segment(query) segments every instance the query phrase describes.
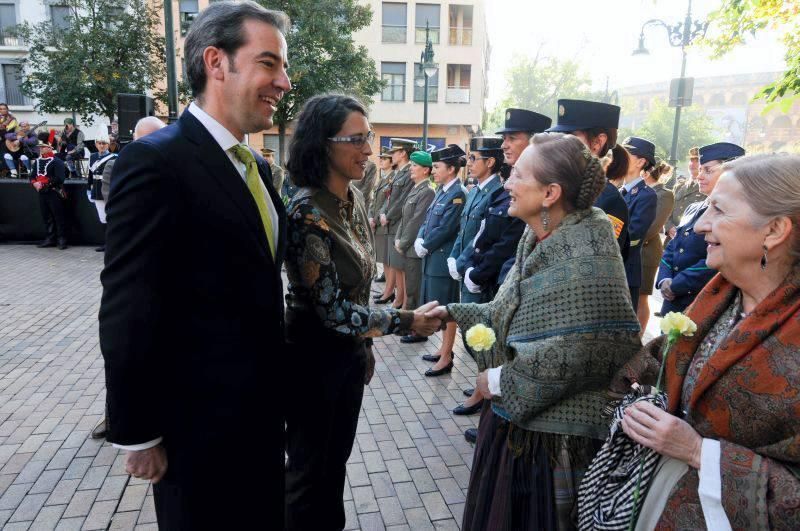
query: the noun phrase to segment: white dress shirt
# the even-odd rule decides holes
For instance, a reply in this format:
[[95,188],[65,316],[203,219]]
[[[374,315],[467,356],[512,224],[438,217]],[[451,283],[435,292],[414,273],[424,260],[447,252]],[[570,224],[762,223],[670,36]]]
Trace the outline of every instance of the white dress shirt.
[[[207,130],[225,153],[242,179],[246,182],[246,167],[229,149],[240,143],[235,136],[194,102],[193,101],[185,111],[192,114]],[[268,192],[262,182],[262,188],[264,192],[267,206],[272,224],[274,240],[276,247],[278,242],[279,220],[277,211]],[[154,447],[162,442],[162,436],[144,443],[133,445],[123,445],[113,444],[113,447],[129,451],[140,451]]]

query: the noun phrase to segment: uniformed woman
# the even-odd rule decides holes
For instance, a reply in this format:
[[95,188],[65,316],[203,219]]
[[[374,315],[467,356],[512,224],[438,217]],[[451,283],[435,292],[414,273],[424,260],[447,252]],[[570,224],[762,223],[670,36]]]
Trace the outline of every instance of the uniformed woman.
[[[657,285],[664,299],[660,314],[665,315],[670,311],[681,312],[693,301],[697,294],[716,273],[706,265],[707,243],[703,235],[694,233],[695,224],[709,206],[707,199],[689,206],[684,215],[684,221],[676,230],[675,238],[670,241],[664,252],[659,269]],[[723,163],[745,155],[745,149],[732,143],[721,142],[701,147],[699,151],[701,168],[698,177],[699,190],[707,197],[713,190],[722,172]]]
[[[405,259],[404,269],[396,273],[403,276],[406,293],[404,309],[416,309],[420,304],[420,293],[422,278],[422,260],[416,253],[413,245],[420,228],[426,217],[427,210],[432,202],[435,194],[430,182],[432,167],[431,155],[423,151],[415,151],[411,156],[410,176],[414,185],[407,197],[403,207],[402,216],[394,244],[397,251],[403,255]],[[406,338],[418,338],[427,342],[427,337],[414,334],[409,334],[400,340],[407,343]]]
[[665,161],[657,161],[654,167],[644,173],[646,183],[656,194],[657,200],[656,215],[654,220],[645,236],[642,246],[642,283],[640,290],[638,317],[642,330],[646,330],[650,315],[649,297],[653,292],[655,279],[663,252],[662,235],[664,231],[665,224],[673,211],[675,199],[673,192],[665,186],[666,177],[672,169]]
[[[450,277],[447,261],[459,231],[459,224],[466,197],[466,191],[458,177],[459,170],[466,165],[466,154],[459,146],[453,144],[432,152],[433,174],[437,187],[436,195],[432,204],[427,213],[425,223],[421,227],[414,245],[416,253],[423,259],[423,278],[421,292],[422,304],[437,300],[443,305],[443,301],[455,302],[459,300],[459,283]],[[453,365],[453,349],[457,327],[456,323],[448,323],[443,335],[442,343],[437,353],[427,360],[436,362],[434,366],[426,371],[425,376],[437,376],[451,372]]]
[[[392,167],[391,155],[388,151],[388,148],[383,148],[379,157],[380,167],[380,180],[377,184],[374,193],[374,198],[368,213],[369,219],[369,224],[375,235],[375,243],[376,261],[381,264],[384,268],[387,261],[387,231],[385,226],[380,225],[379,220],[379,213],[386,199],[392,176],[394,171]],[[387,281],[384,270],[375,280],[380,281]],[[387,285],[390,294],[393,290],[395,285],[388,286],[388,280]]]
[[393,293],[388,290],[388,284],[381,299],[375,301],[380,304],[385,304],[394,301],[393,308],[402,308],[405,300],[405,288],[402,277],[397,273],[404,268],[404,257],[395,250],[394,243],[402,214],[403,205],[413,186],[410,176],[410,156],[416,149],[416,143],[412,140],[397,138],[392,138],[390,148],[393,163],[397,168],[390,184],[388,197],[382,208],[379,218],[379,223],[387,229],[387,261],[385,265],[386,274],[393,277],[396,289]]
[[[561,99],[558,102],[558,117],[556,126],[549,128],[549,132],[571,133],[579,138],[596,157],[603,158],[611,151],[613,155],[611,163],[606,169],[606,175],[609,181],[620,179],[626,174],[628,157],[621,146],[617,146],[620,107],[605,103],[581,100]],[[623,259],[627,258],[629,247],[629,237],[628,233],[629,215],[627,207],[617,188],[610,181],[594,205],[606,213],[615,231]]]

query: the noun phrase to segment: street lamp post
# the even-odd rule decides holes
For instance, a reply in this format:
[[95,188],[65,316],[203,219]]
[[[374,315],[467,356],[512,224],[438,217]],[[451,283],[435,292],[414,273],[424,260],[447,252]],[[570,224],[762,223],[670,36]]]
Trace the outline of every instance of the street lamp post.
[[167,90],[168,112],[168,118],[169,124],[177,121],[178,98],[176,77],[175,52],[172,10],[172,0],[164,0],[165,30],[165,40],[166,44],[165,48],[167,67]]
[[423,150],[428,151],[428,99],[429,79],[435,75],[438,69],[433,61],[434,54],[429,36],[429,28],[427,20],[426,23],[426,43],[420,59],[420,72],[424,79],[423,108]]
[[654,25],[663,27],[667,32],[670,45],[674,47],[680,47],[682,56],[681,71],[678,80],[678,96],[675,107],[675,116],[671,148],[669,156],[669,162],[674,168],[678,162],[677,147],[682,106],[685,106],[684,101],[686,86],[685,72],[686,68],[686,47],[692,43],[696,38],[704,36],[710,24],[706,21],[692,19],[691,10],[692,0],[688,0],[687,12],[684,21],[671,25],[659,19],[652,19],[645,22],[641,29],[638,48],[634,51],[632,55],[645,55],[649,53],[644,43],[644,31],[646,27]]

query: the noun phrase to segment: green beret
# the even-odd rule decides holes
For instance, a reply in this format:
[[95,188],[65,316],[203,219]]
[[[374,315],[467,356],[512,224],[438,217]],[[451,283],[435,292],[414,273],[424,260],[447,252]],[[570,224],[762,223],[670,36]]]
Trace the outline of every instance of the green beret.
[[65,118],[64,121],[64,125],[74,125],[74,120],[71,118]]
[[414,151],[410,156],[410,160],[421,166],[432,167],[432,159],[430,154],[424,151]]

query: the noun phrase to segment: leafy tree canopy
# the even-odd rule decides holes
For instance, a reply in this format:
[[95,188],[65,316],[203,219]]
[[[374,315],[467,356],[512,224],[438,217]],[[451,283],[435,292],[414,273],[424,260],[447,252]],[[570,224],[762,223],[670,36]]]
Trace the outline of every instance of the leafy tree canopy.
[[[73,111],[81,115],[81,120],[92,124],[92,115],[104,115],[111,121],[116,113],[116,94],[121,93],[145,93],[165,76],[164,38],[158,34],[159,22],[158,11],[159,7],[146,0],[62,0],[61,4],[69,8],[66,28],[56,30],[49,19],[34,25],[27,22],[17,27],[16,32],[29,46],[29,53],[23,64],[24,73],[21,83],[24,92],[36,99],[36,107],[39,112],[51,113]],[[165,96],[156,92],[157,97]]]
[[606,99],[604,93],[591,90],[591,81],[588,75],[575,60],[564,60],[543,56],[540,48],[535,57],[516,55],[512,61],[513,65],[506,74],[506,93],[494,109],[490,110],[484,117],[483,130],[489,133],[502,127],[505,109],[510,107],[523,108],[549,116],[555,124],[558,98],[586,99],[601,101]]
[[382,87],[374,61],[369,55],[365,46],[354,44],[352,34],[369,25],[372,18],[371,8],[355,0],[258,0],[266,8],[281,10],[289,15],[292,25],[287,35],[288,53],[292,90],[285,95],[279,104],[274,120],[280,131],[280,144],[282,153],[286,127],[297,115],[306,101],[315,95],[327,92],[340,92],[356,96],[367,105],[371,104],[374,96]]
[[786,49],[785,58],[788,68],[779,79],[763,88],[755,97],[767,100],[780,107],[783,112],[788,112],[792,104],[800,100],[800,0],[721,0],[721,7],[710,15],[712,34],[706,38],[705,44],[710,47],[715,57],[721,57],[737,46],[744,44],[748,38],[765,29],[781,31]]
[[[640,126],[635,129],[620,129],[619,134],[620,141],[628,136],[638,136],[652,141],[656,147],[656,155],[667,161],[672,141],[675,109],[669,108],[663,99],[655,99],[652,104],[650,111]],[[716,127],[712,119],[703,111],[695,107],[684,107],[682,111],[678,140],[677,157],[681,160],[688,160],[688,152],[691,147],[705,145],[718,140]]]

